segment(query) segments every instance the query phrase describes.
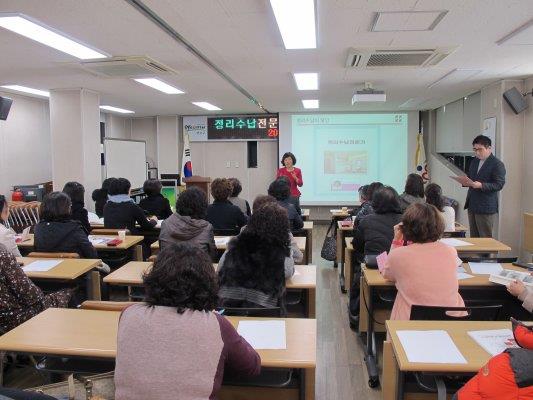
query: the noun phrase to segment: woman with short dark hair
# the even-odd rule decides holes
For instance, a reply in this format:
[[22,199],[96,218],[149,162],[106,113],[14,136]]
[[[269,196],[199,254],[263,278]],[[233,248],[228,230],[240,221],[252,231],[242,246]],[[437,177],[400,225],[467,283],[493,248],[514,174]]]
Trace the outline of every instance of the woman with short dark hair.
[[431,183],[427,185],[425,191],[426,203],[435,206],[440,213],[443,219],[445,226],[445,232],[455,232],[455,210],[451,206],[445,205],[445,200],[442,194],[442,189],[437,183]]
[[163,220],[169,217],[172,213],[169,200],[161,194],[162,186],[161,182],[157,179],[149,179],[144,182],[143,189],[145,196],[139,203],[139,205],[146,214],[150,216],[156,216],[158,220]]
[[291,230],[299,230],[303,228],[303,220],[296,208],[295,205],[290,202],[290,189],[288,181],[285,176],[281,176],[270,184],[268,190],[268,194],[276,199],[279,205],[286,209],[288,216]]
[[86,232],[80,222],[72,220],[71,211],[71,199],[66,193],[60,192],[52,192],[44,197],[43,201],[40,206],[40,222],[35,226],[34,233],[34,243],[35,251],[40,252],[66,252],[79,254],[81,258],[86,258],[95,259],[99,258],[95,249],[89,240]]
[[237,178],[228,178],[231,184],[233,189],[231,194],[229,198],[229,201],[240,209],[247,217],[251,217],[251,211],[250,206],[247,200],[238,197],[242,190],[242,186],[240,182]]
[[413,173],[408,175],[405,185],[404,192],[400,197],[401,205],[403,211],[410,205],[416,203],[420,203],[424,202],[424,183],[423,179],[420,175]]
[[247,223],[247,217],[240,209],[229,201],[229,198],[232,193],[233,189],[231,182],[225,178],[216,178],[211,184],[211,193],[214,199],[213,203],[208,206],[206,219],[210,222],[215,230],[233,230],[237,231]]
[[108,190],[111,183],[115,178],[106,178],[102,183],[102,187],[99,189],[95,189],[92,193],[92,199],[95,203],[95,212],[99,218],[103,218],[103,213],[104,207],[108,199]]
[[[228,320],[220,314],[213,312],[217,302],[217,284],[216,275],[210,258],[200,248],[187,244],[171,244],[161,251],[153,267],[143,278],[146,291],[146,302],[130,306],[123,311],[119,322],[117,342],[117,354],[115,372],[115,399],[142,400],[146,399],[161,400],[172,398],[178,393],[181,398],[209,399],[216,398],[221,387],[225,369],[235,374],[246,376],[257,375],[260,371],[260,356],[236,331]],[[143,348],[151,351],[138,351]]]
[[166,247],[173,243],[190,243],[198,246],[208,253],[214,260],[217,253],[215,244],[213,227],[209,222],[205,220],[207,207],[207,197],[203,191],[195,187],[191,187],[180,193],[176,203],[176,212],[162,222],[161,231],[159,238],[161,248]]
[[449,307],[464,307],[464,303],[458,291],[457,268],[457,253],[456,249],[439,241],[444,231],[444,223],[438,211],[434,206],[424,203],[410,205],[402,217],[402,223],[394,227],[395,233],[387,262],[382,272],[385,278],[394,282],[398,291],[391,315],[391,320],[409,320],[412,305],[440,306]]
[[78,182],[72,181],[66,183],[62,191],[67,194],[70,198],[72,203],[71,210],[71,214],[72,220],[79,221],[88,235],[91,230],[91,227],[88,218],[88,213],[85,207],[84,202],[84,198],[85,188]]
[[284,167],[279,168],[277,172],[276,179],[283,176],[287,178],[289,182],[290,196],[291,196],[296,208],[300,210],[300,201],[299,201],[301,194],[300,190],[297,188],[303,186],[302,172],[300,168],[295,167],[296,163],[296,158],[292,152],[287,152],[283,154],[281,160],[281,164]]

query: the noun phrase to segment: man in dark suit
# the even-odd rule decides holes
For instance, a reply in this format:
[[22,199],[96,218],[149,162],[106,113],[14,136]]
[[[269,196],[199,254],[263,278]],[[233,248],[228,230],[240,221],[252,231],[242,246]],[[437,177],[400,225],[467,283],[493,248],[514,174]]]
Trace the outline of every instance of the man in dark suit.
[[471,237],[492,237],[492,232],[494,221],[498,212],[498,192],[504,187],[506,171],[504,164],[492,154],[491,140],[488,136],[480,135],[473,139],[473,148],[475,156],[469,167],[468,176],[472,182],[468,183],[469,188],[464,208],[468,210],[468,214]]

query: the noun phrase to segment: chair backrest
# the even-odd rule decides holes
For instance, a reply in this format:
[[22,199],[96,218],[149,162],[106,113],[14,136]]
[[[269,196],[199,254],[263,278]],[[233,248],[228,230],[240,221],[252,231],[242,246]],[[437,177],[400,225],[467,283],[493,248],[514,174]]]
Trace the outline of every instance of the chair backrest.
[[228,316],[261,317],[282,317],[282,311],[281,307],[273,307],[269,308],[257,307],[220,307],[216,309],[219,311],[223,311],[223,314]]
[[57,252],[32,252],[28,254],[28,257],[39,258],[64,258],[79,259],[80,257],[81,256],[77,253]]
[[127,307],[133,304],[140,304],[137,302],[126,302],[104,301],[91,301],[87,300],[89,301],[84,301],[81,305],[81,309],[90,310],[113,311],[123,311]]
[[121,231],[125,231],[127,236],[128,235],[132,234],[131,233],[128,229],[126,229],[106,228],[93,228],[90,233],[93,235],[117,235],[118,237],[118,232]]
[[460,259],[464,262],[483,262],[504,263],[510,263],[515,262],[517,261],[517,257],[478,257],[472,256],[474,257],[466,256],[460,256]]
[[[456,307],[430,306],[416,305],[412,305],[410,317],[411,320],[436,320],[440,321],[447,320],[463,321],[467,320],[476,321],[493,321],[497,320],[499,315],[503,308],[503,305],[499,304],[491,304],[491,305]],[[462,316],[457,316],[461,312],[467,313]]]

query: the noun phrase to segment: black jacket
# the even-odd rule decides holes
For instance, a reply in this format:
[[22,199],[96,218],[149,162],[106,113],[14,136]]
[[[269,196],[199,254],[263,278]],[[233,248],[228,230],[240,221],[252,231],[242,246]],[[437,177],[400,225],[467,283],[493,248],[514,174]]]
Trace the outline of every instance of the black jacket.
[[301,216],[296,209],[293,203],[291,203],[288,199],[283,201],[278,200],[278,204],[286,209],[287,211],[290,224],[290,228],[292,231],[302,229],[303,227],[303,220]]
[[229,201],[220,202],[215,200],[212,204],[208,206],[207,211],[206,220],[212,225],[215,230],[231,230],[233,229],[238,230],[247,223],[247,218],[240,209],[240,208],[234,205]]
[[504,187],[506,171],[504,164],[492,154],[485,160],[478,173],[478,168],[480,161],[478,158],[473,159],[469,167],[468,176],[472,181],[478,181],[482,183],[482,189],[477,189],[469,188],[464,208],[476,214],[493,214],[498,212],[498,192]]
[[394,213],[389,213],[385,214],[371,214],[364,217],[357,225],[354,230],[354,237],[351,243],[359,257],[366,255],[376,255],[389,250],[394,236],[394,225],[401,223],[402,214]]
[[71,210],[72,220],[79,221],[82,226],[87,234],[91,231],[91,227],[88,218],[88,213],[86,209],[84,207],[84,203],[74,202],[73,201]]
[[169,217],[172,213],[169,201],[162,194],[158,193],[158,194],[146,197],[140,201],[139,205],[144,212],[148,215],[155,215],[158,219],[163,220]]
[[95,212],[98,216],[99,218],[103,218],[103,213],[104,207],[108,199],[107,190],[103,189],[95,189],[92,194],[92,200],[95,201]]
[[99,258],[95,249],[89,240],[87,235],[82,226],[78,221],[67,220],[62,222],[53,222],[41,221],[35,226],[34,235],[34,247],[36,252],[67,252],[78,253],[81,258],[86,258],[95,259]]
[[[153,220],[148,220],[140,207],[136,204],[132,202],[126,202],[116,203],[109,201],[105,204],[104,211],[104,228],[128,229],[133,234],[139,233],[145,231],[153,230],[157,222]],[[136,227],[136,222],[137,222],[140,228]]]

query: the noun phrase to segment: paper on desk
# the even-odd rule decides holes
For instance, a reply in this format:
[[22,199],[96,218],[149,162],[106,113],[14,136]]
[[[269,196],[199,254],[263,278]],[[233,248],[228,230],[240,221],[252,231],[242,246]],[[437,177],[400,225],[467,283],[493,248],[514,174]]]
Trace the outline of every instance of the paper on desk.
[[63,260],[36,260],[27,265],[22,268],[25,272],[46,272],[60,264]]
[[298,270],[294,270],[294,272],[293,276],[298,276],[302,274],[298,271]]
[[269,320],[267,321],[240,321],[237,330],[240,335],[255,349],[286,349],[286,330],[285,321],[281,320]]
[[98,215],[92,212],[88,212],[88,219],[89,223],[96,223],[100,220],[99,219]]
[[102,244],[106,244],[112,240],[114,240],[113,238],[101,237],[90,235],[89,236],[89,241],[94,245]]
[[227,245],[227,244],[231,238],[232,237],[226,236],[224,237],[215,237],[215,244],[218,246]]
[[457,268],[457,272],[460,273],[464,273],[467,271],[463,268],[465,267],[459,266]]
[[341,213],[344,211],[341,209],[330,209],[330,212],[333,213]]
[[498,329],[492,330],[471,331],[467,332],[470,337],[487,352],[493,356],[499,354],[508,348],[517,348],[512,331],[509,329]]
[[433,330],[431,331],[398,331],[396,332],[409,361],[415,363],[466,364],[467,362],[447,332],[443,330]]
[[471,278],[475,277],[474,276],[464,272],[457,272],[457,279],[460,280]]
[[473,244],[469,242],[464,241],[453,238],[443,238],[439,240],[441,241],[440,242],[453,247],[472,246]]
[[493,274],[499,274],[502,270],[503,269],[500,263],[495,263],[475,262],[468,262],[472,274],[484,274],[488,275]]

